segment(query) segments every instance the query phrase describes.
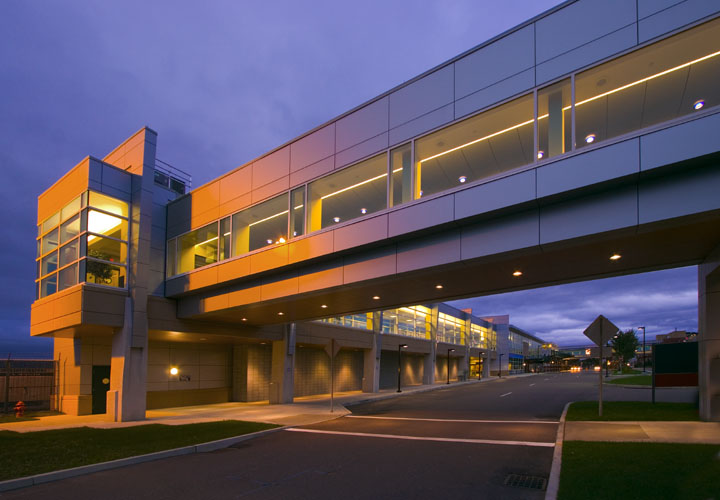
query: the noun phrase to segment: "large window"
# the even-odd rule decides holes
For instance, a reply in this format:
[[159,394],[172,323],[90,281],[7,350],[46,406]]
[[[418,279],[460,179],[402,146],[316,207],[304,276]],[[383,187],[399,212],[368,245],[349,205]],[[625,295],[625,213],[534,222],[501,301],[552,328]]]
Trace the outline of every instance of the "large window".
[[720,21],[714,21],[576,75],[576,146],[580,147],[689,114],[720,103]]
[[431,310],[424,306],[411,306],[383,311],[382,316],[382,332],[421,338],[430,338],[430,333],[432,321],[432,317]]
[[128,235],[128,203],[91,191],[74,199],[59,211],[38,225],[37,286],[37,298],[42,298],[72,286],[80,282],[86,282],[122,288],[126,286]]
[[308,187],[308,226],[310,232],[315,231],[387,208],[387,193],[388,179],[386,154],[382,154],[313,182]]
[[285,243],[287,239],[288,223],[288,193],[281,195],[242,211],[232,216],[232,255],[237,256],[268,246]]
[[416,179],[416,198],[444,191],[466,183],[489,177],[526,164],[532,163],[534,147],[534,112],[533,95],[528,95],[416,140],[415,145]]
[[182,273],[217,262],[218,254],[218,223],[214,222],[203,227],[190,232],[178,238],[178,272]]
[[459,344],[465,344],[465,320],[443,313],[439,313],[437,331],[437,340],[440,342]]

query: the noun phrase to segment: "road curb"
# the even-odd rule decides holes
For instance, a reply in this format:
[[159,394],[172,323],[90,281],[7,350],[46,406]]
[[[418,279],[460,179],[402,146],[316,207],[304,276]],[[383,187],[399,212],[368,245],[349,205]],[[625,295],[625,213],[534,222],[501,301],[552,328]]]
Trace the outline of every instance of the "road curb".
[[345,407],[385,400],[408,395],[417,394],[438,390],[440,390],[465,385],[475,384],[484,382],[481,380],[467,380],[469,381],[456,382],[449,385],[445,384],[440,384],[420,389],[410,391],[390,393],[379,396],[348,402],[340,403]]
[[228,447],[237,443],[286,429],[291,426],[283,426],[275,428],[194,445],[188,446],[120,459],[66,469],[14,479],[0,481],[0,492],[12,490],[88,474],[171,457],[197,453],[209,452]]
[[560,476],[562,457],[562,449],[566,416],[569,408],[572,402],[568,402],[565,406],[562,413],[556,436],[555,449],[554,447],[553,458],[550,475],[546,491],[545,500],[556,500],[559,488]]

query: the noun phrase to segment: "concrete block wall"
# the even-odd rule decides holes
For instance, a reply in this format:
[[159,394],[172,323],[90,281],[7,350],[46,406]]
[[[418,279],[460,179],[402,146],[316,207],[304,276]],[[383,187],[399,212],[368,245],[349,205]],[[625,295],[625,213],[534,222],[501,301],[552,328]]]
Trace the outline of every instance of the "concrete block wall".
[[[402,352],[402,361],[401,386],[418,385],[423,383],[424,367],[425,355]],[[388,389],[397,387],[398,357],[397,351],[389,351],[383,350],[381,356],[380,365],[380,389]]]
[[[330,390],[330,359],[324,349],[299,345],[296,349],[294,380],[294,395],[298,397],[319,394],[328,394]],[[334,361],[334,386],[336,392],[362,390],[363,364],[363,352],[359,350],[340,350],[337,354]]]
[[233,351],[233,368],[232,373],[233,401],[241,401],[245,402],[269,400],[270,392],[272,353],[272,346],[268,344],[249,345],[243,344],[234,346]]
[[[148,350],[148,364],[147,387],[148,392],[163,391],[181,391],[226,388],[230,387],[231,359],[231,352],[229,346],[182,343],[158,343],[152,342]],[[177,375],[172,375],[170,371],[171,367],[177,367],[179,371]],[[194,404],[190,397],[187,404]]]
[[58,362],[60,403],[59,410],[70,415],[90,414],[92,410],[92,365],[99,365],[109,366],[111,362],[111,338],[107,336],[93,337],[87,336],[80,338],[56,338],[54,342],[54,359]]
[[[447,371],[448,361],[446,356],[439,355],[437,358],[435,368],[435,383],[446,383],[448,374]],[[458,374],[463,374],[466,368],[461,368],[460,365],[461,358],[450,357],[450,381],[458,381]]]

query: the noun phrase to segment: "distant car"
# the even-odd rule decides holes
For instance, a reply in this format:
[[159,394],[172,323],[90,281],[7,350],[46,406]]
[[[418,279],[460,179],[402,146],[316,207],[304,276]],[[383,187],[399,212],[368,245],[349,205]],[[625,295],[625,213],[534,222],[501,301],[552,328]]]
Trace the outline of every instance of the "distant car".
[[601,367],[599,366],[595,366],[594,369],[594,371],[600,371],[601,369]]
[[578,366],[574,366],[570,368],[571,373],[572,372],[580,372],[582,370],[581,367]]

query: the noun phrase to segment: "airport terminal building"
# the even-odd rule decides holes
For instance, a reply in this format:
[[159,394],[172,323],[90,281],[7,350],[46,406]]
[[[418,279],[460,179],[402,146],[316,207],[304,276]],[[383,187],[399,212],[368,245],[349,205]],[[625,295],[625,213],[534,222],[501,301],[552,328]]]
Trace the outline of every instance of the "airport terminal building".
[[63,411],[78,414],[104,410],[116,420],[142,419],[147,408],[229,401],[291,402],[294,396],[327,392],[329,354],[333,355],[338,390],[378,391],[401,357],[406,383],[434,383],[438,378],[489,375],[498,359],[503,326],[443,304],[446,300],[694,264],[699,270],[700,417],[720,421],[720,290],[720,53],[720,6],[709,0],[571,0],[496,37],[189,192],[187,176],[157,159],[158,133],[144,127],[103,158],[87,157],[38,197],[37,279],[30,334],[55,338],[55,357],[60,360]]

